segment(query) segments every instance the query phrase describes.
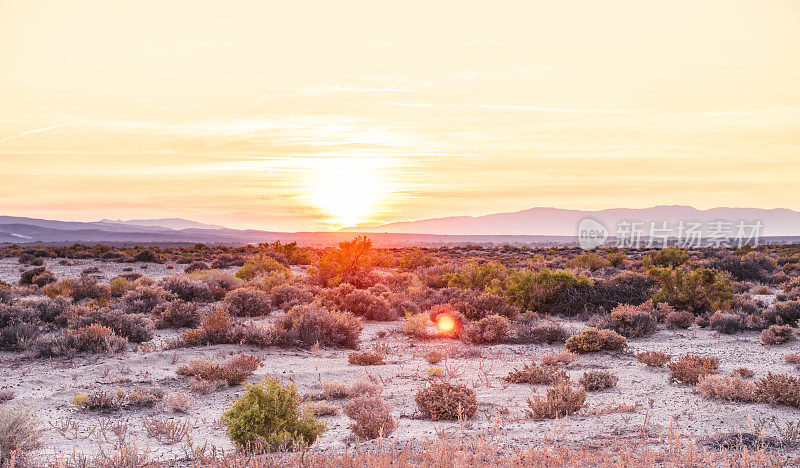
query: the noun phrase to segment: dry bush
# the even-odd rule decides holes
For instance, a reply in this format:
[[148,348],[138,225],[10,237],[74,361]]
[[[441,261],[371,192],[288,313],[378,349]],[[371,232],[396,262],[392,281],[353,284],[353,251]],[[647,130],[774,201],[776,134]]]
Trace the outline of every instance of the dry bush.
[[329,381],[322,380],[321,384],[322,390],[322,394],[325,398],[330,399],[342,399],[348,397],[348,387],[343,383],[337,380]]
[[800,354],[795,353],[792,353],[784,355],[784,360],[788,363],[797,365],[800,364]]
[[615,386],[618,381],[618,377],[609,371],[603,370],[591,370],[583,373],[578,383],[587,391],[595,391],[604,390]]
[[516,343],[544,343],[551,344],[559,342],[565,342],[570,336],[568,331],[564,327],[557,323],[553,322],[546,322],[534,324],[532,321],[517,321],[513,322],[514,336],[512,340]]
[[648,350],[636,354],[636,359],[640,362],[652,367],[662,367],[671,360],[671,355],[666,354],[660,351]]
[[770,327],[762,331],[761,336],[761,340],[764,345],[779,345],[794,340],[794,333],[791,327],[784,325],[771,325]]
[[697,385],[697,390],[706,398],[714,398],[729,401],[733,401],[750,402],[755,401],[756,389],[756,384],[745,380],[738,376],[728,376],[706,375],[701,377]]
[[214,344],[230,344],[239,342],[243,338],[242,331],[235,323],[225,307],[213,307],[203,318],[199,327],[185,332],[181,336],[182,346],[190,346]]
[[12,468],[16,466],[26,466],[25,461],[27,453],[41,447],[41,431],[33,411],[20,408],[0,408],[0,466]]
[[245,287],[236,289],[227,293],[224,300],[231,314],[235,316],[264,316],[269,314],[272,309],[272,299],[270,295],[254,287]]
[[693,385],[697,384],[700,378],[704,376],[716,373],[720,361],[715,357],[707,357],[689,354],[682,357],[677,361],[669,363],[667,366],[671,372],[674,379],[680,382]]
[[202,380],[197,378],[193,378],[190,382],[190,390],[197,394],[204,394],[202,395],[213,393],[222,388],[227,387],[227,383],[223,380]]
[[195,401],[188,393],[182,392],[175,392],[167,395],[164,402],[168,408],[177,413],[187,413],[194,405]]
[[582,408],[586,398],[586,394],[583,388],[574,388],[567,382],[560,382],[548,389],[545,396],[535,395],[532,400],[530,397],[527,401],[529,407],[528,416],[535,419],[553,419],[573,414]]
[[0,389],[0,404],[9,401],[13,399],[15,395],[14,391],[9,389]]
[[510,383],[545,384],[551,384],[563,381],[568,381],[569,377],[567,373],[552,366],[540,366],[533,362],[530,364],[524,364],[521,369],[514,368],[507,376],[503,378],[503,381]]
[[415,396],[415,401],[423,417],[434,421],[445,420],[469,419],[476,413],[478,405],[475,391],[463,384],[452,383],[441,380],[437,380],[420,389]]
[[120,310],[99,308],[90,310],[87,314],[76,317],[70,325],[70,328],[81,328],[93,324],[99,324],[109,328],[118,336],[126,338],[131,342],[136,343],[142,343],[151,340],[154,334],[154,328],[152,320],[150,318],[140,314],[127,314]]
[[212,360],[202,358],[198,359],[191,359],[190,364],[180,366],[177,370],[178,375],[193,376],[200,380],[209,381],[223,381],[230,386],[238,385],[245,381],[247,377],[262,365],[261,357],[253,356],[237,355],[220,364]]
[[710,328],[721,333],[728,334],[733,334],[742,330],[743,322],[741,315],[727,312],[717,311],[709,318],[709,324]]
[[40,357],[46,357],[67,356],[79,353],[106,353],[111,354],[126,351],[129,340],[118,336],[109,328],[96,323],[77,329],[71,329],[52,337],[40,337],[34,344],[35,354]]
[[341,304],[341,308],[357,316],[361,316],[368,320],[390,321],[398,318],[397,310],[391,307],[389,303],[385,298],[371,294],[368,290],[360,289],[355,289],[344,297]]
[[156,318],[155,323],[156,328],[162,329],[167,328],[193,328],[200,324],[202,317],[200,313],[198,305],[195,303],[178,300],[164,302],[158,305],[153,308],[153,314]]
[[565,348],[574,353],[579,354],[597,352],[604,350],[620,350],[628,346],[625,338],[614,331],[605,329],[599,330],[595,328],[587,328],[580,333],[572,336],[565,342]]
[[351,364],[364,366],[371,365],[381,365],[385,364],[385,360],[386,352],[384,348],[375,346],[373,349],[348,353],[348,362]]
[[626,337],[630,338],[647,336],[651,335],[656,331],[657,319],[652,313],[652,304],[646,303],[641,306],[635,306],[627,304],[619,305],[612,310],[608,317],[604,318],[601,322],[600,328],[607,328],[613,330]]
[[153,387],[137,386],[133,391],[127,392],[119,388],[114,392],[100,389],[87,393],[76,394],[72,400],[77,409],[82,410],[109,411],[117,410],[123,408],[141,408],[154,406],[161,401],[164,395],[164,391],[159,387]]
[[495,315],[489,315],[476,322],[472,322],[466,327],[462,336],[468,341],[476,344],[489,343],[498,343],[506,341],[511,329],[509,320],[503,316]]
[[540,360],[542,365],[547,366],[551,366],[568,365],[575,361],[578,355],[569,351],[563,350],[557,352],[549,352],[542,356]]
[[737,375],[743,378],[750,378],[754,376],[755,372],[751,369],[744,367],[739,367],[733,371],[733,375]]
[[359,336],[363,328],[361,320],[350,313],[327,309],[315,304],[298,306],[293,308],[274,322],[271,329],[273,343],[280,346],[295,346],[308,349],[317,344],[326,347],[358,349]]
[[193,301],[200,301],[202,302],[214,300],[214,296],[209,285],[201,281],[188,276],[172,276],[162,280],[162,285],[165,290],[174,294],[180,299],[188,302]]
[[695,318],[693,313],[689,311],[685,310],[676,310],[667,314],[665,318],[665,322],[672,328],[688,329],[694,322]]
[[163,444],[170,445],[181,441],[187,436],[190,426],[188,422],[181,422],[164,418],[159,419],[154,417],[150,418],[144,417],[143,424],[149,437],[154,438]]
[[334,416],[339,414],[340,407],[337,405],[329,403],[324,400],[318,401],[308,402],[304,404],[304,407],[316,417]]
[[391,406],[379,396],[374,396],[364,395],[350,400],[344,405],[343,410],[346,415],[354,421],[350,426],[354,434],[359,437],[365,439],[374,439],[380,437],[386,437],[392,433],[397,427],[397,422],[391,414]]
[[287,283],[276,286],[271,289],[270,293],[273,307],[278,309],[289,310],[293,307],[313,302],[316,294],[320,288],[302,283],[294,284]]
[[383,386],[368,375],[365,375],[360,377],[347,388],[347,398],[353,399],[362,396],[375,396],[380,395],[383,391]]
[[442,361],[447,355],[447,351],[443,349],[433,348],[429,348],[424,350],[423,355],[423,359],[429,363],[433,365],[438,363]]
[[772,374],[771,372],[756,383],[756,397],[758,401],[774,405],[783,405],[796,408],[800,408],[800,378],[783,374]]
[[125,293],[122,299],[122,308],[125,313],[133,314],[135,313],[150,314],[156,306],[160,304],[166,300],[167,293],[160,287],[149,285],[137,285],[135,288]]
[[209,270],[210,268],[207,264],[201,261],[196,261],[189,264],[184,271],[185,274],[191,273],[197,271]]

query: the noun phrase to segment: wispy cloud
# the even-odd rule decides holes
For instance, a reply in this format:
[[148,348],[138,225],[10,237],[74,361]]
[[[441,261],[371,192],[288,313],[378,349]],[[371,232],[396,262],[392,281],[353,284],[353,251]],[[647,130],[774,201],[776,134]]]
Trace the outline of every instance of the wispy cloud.
[[28,135],[45,132],[61,127],[65,125],[63,122],[59,124],[53,125],[48,127],[29,130],[16,135],[11,136],[2,138],[0,138],[0,142],[5,142],[17,139],[22,138]]
[[518,105],[487,104],[465,103],[448,104],[434,103],[414,103],[392,102],[385,102],[384,104],[395,106],[408,107],[431,108],[477,109],[507,110],[520,111],[547,112],[581,114],[623,114],[642,113],[647,111],[632,109],[598,108],[570,108]]

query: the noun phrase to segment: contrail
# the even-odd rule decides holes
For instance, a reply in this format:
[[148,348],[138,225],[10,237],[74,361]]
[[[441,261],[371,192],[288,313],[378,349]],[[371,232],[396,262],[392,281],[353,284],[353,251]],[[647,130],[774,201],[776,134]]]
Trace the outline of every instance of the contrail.
[[44,132],[52,130],[65,125],[64,123],[60,123],[49,127],[42,128],[25,131],[17,135],[7,137],[3,138],[0,138],[0,142],[4,142],[16,139],[32,134]]

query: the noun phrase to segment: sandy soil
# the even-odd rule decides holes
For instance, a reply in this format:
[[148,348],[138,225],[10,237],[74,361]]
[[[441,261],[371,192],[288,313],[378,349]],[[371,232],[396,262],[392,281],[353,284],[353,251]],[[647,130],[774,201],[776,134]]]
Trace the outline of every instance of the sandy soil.
[[[129,436],[136,440],[140,450],[148,449],[151,458],[167,461],[185,458],[186,442],[166,446],[148,437],[142,423],[144,416],[170,417],[191,423],[190,435],[195,447],[207,444],[208,450],[234,450],[218,417],[244,391],[243,386],[224,389],[208,395],[194,395],[196,403],[187,415],[173,414],[163,405],[145,410],[122,410],[107,414],[76,410],[70,399],[76,394],[99,388],[132,390],[136,385],[161,386],[167,392],[189,392],[189,378],[175,374],[178,366],[200,356],[221,360],[233,353],[255,354],[264,358],[264,365],[247,380],[252,383],[271,375],[296,384],[301,395],[321,391],[320,380],[339,380],[348,384],[367,373],[384,382],[384,396],[392,406],[400,427],[389,439],[401,443],[435,437],[443,431],[473,434],[497,428],[497,440],[501,446],[525,446],[549,436],[564,441],[590,442],[606,436],[641,437],[635,427],[646,424],[650,433],[664,435],[671,422],[683,435],[702,437],[723,432],[748,430],[748,425],[760,418],[776,418],[780,424],[800,419],[800,410],[761,404],[727,403],[702,398],[689,386],[671,383],[666,369],[647,368],[632,356],[641,350],[658,350],[677,356],[690,353],[719,357],[721,374],[742,366],[755,370],[757,379],[769,371],[797,375],[797,369],[783,360],[783,354],[800,351],[797,341],[777,347],[763,347],[756,332],[747,332],[729,336],[694,326],[687,330],[660,330],[652,337],[629,340],[629,349],[624,352],[582,355],[566,369],[575,382],[586,369],[608,369],[620,377],[616,388],[588,394],[586,408],[566,421],[534,421],[525,417],[526,399],[547,387],[501,383],[501,379],[512,369],[563,346],[517,345],[480,346],[481,357],[457,357],[464,344],[453,340],[418,342],[399,333],[399,322],[367,323],[361,337],[363,349],[382,342],[391,348],[386,365],[364,367],[347,364],[348,351],[323,350],[319,352],[227,345],[158,351],[164,340],[177,335],[178,331],[159,331],[147,350],[132,351],[116,356],[92,356],[61,360],[35,360],[8,352],[0,352],[0,389],[12,389],[17,397],[7,404],[34,407],[45,431],[45,447],[33,455],[39,460],[67,457],[74,452],[91,454],[108,445],[97,430],[87,438],[93,427],[111,422],[125,422]],[[426,370],[430,365],[421,358],[422,350],[434,346],[450,348],[454,356],[441,365],[459,381],[475,386],[479,402],[478,415],[462,424],[455,422],[434,422],[418,419],[413,398],[416,391],[429,379]],[[313,449],[339,449],[375,443],[355,440],[348,427],[351,421],[342,414],[323,418],[329,427]],[[76,276],[86,266],[99,265],[108,279],[127,265],[86,261],[79,265],[50,267],[59,275]],[[64,436],[51,426],[70,420],[77,422],[79,437]],[[590,413],[623,403],[638,405],[633,412],[594,415]],[[177,272],[151,263],[143,272],[152,277]],[[5,260],[0,263],[1,279],[19,269]],[[581,322],[561,321],[575,331],[586,326]],[[274,319],[279,311],[263,321]]]

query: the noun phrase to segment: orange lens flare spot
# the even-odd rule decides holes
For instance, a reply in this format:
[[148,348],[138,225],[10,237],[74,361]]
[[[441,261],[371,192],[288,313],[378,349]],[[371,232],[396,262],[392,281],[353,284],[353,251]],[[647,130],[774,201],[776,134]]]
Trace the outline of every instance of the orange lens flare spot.
[[456,320],[452,317],[448,315],[442,315],[436,319],[436,326],[439,331],[443,333],[449,333],[453,331],[456,327]]

